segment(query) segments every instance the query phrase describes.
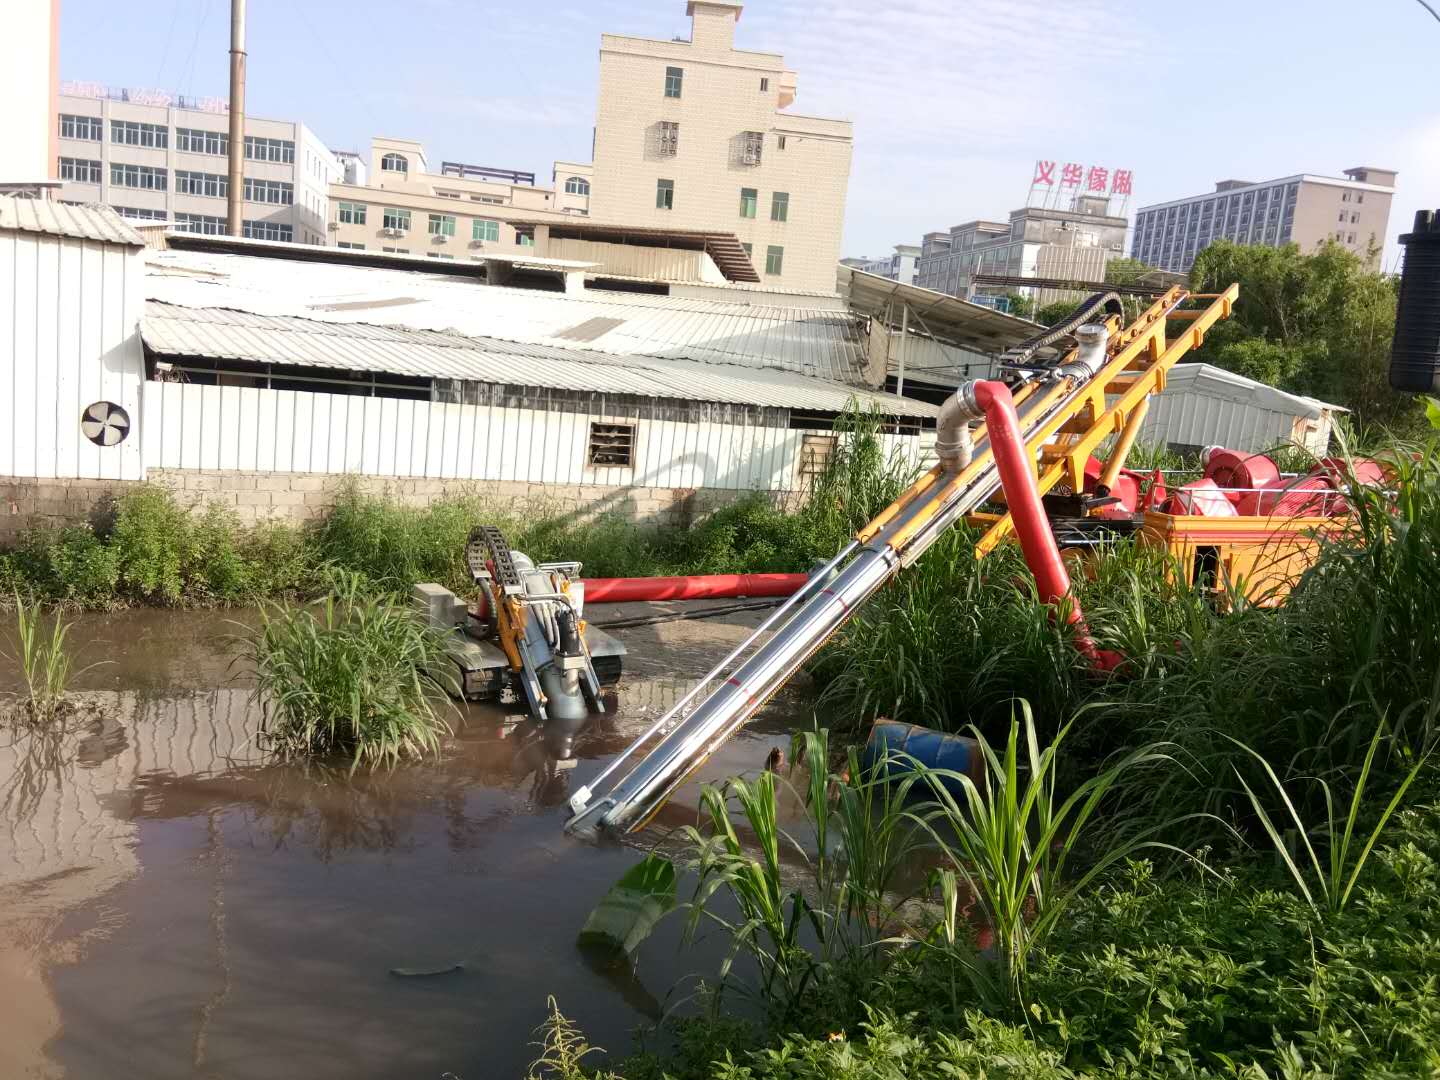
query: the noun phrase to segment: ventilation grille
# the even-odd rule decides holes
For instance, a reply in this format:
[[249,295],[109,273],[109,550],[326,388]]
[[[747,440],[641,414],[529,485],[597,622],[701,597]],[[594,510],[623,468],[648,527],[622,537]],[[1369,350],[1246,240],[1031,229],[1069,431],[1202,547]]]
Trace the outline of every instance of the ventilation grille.
[[635,426],[631,425],[600,423],[591,423],[588,451],[588,461],[591,466],[612,467],[633,467]]

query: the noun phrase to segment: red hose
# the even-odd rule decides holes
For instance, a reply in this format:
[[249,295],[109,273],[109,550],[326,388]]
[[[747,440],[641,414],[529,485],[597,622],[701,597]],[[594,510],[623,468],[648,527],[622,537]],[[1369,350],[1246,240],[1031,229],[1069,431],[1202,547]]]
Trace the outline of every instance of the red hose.
[[729,574],[671,577],[583,579],[586,603],[607,603],[611,602],[789,596],[799,590],[807,580],[807,575],[802,574]]
[[[985,412],[988,436],[1010,514],[1027,563],[1038,585],[1041,598],[1050,605],[1057,605],[1070,594],[1070,580],[1041,501],[1031,459],[1020,433],[1019,424],[1009,389],[998,381],[982,381],[975,384],[975,400]],[[1109,671],[1119,658],[1098,650],[1084,623],[1078,600],[1070,596],[1068,620],[1075,628],[1075,645],[1095,667]]]

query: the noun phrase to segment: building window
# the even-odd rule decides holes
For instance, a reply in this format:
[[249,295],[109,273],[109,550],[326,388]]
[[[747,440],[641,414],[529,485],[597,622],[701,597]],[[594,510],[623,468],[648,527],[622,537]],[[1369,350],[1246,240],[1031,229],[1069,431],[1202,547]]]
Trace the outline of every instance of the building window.
[[282,242],[293,242],[293,228],[289,225],[266,221],[244,220],[242,231],[245,238]]
[[1344,191],[1342,194],[1342,202],[1347,202],[1351,201],[1352,192],[1348,191]]
[[358,243],[342,241],[337,243],[337,247],[341,249],[356,250],[365,250],[367,246],[363,243]]
[[1343,209],[1339,214],[1338,218],[1339,222],[1344,223],[1346,219],[1347,214]]
[[1347,244],[1354,244],[1356,241],[1356,234],[1352,232],[1347,234]]
[[763,143],[764,137],[762,132],[748,131],[742,134],[741,157],[743,164],[752,166],[761,164],[763,152]]
[[144,221],[166,221],[168,217],[167,211],[151,209],[116,206],[112,208],[123,217]]
[[1354,201],[1358,204],[1359,203],[1363,203],[1364,196],[1364,192],[1356,192]]
[[567,194],[586,196],[590,196],[590,184],[588,180],[582,177],[572,176],[565,181],[564,190]]
[[59,179],[100,185],[102,181],[102,161],[64,157],[60,157],[59,162]]
[[279,205],[292,205],[294,192],[292,183],[245,177],[243,195],[246,201]]
[[222,175],[182,170],[175,170],[175,190],[177,194],[224,198],[228,197],[228,177]]
[[118,144],[139,146],[162,149],[168,148],[168,129],[160,125],[127,121],[111,120],[111,142]]
[[472,224],[472,239],[476,241],[499,242],[499,225],[497,221],[484,219],[473,219]]
[[516,244],[523,247],[534,247],[534,226],[528,225],[526,226],[517,226],[515,230],[516,234]]
[[783,247],[771,245],[767,247],[766,267],[765,274],[777,276],[782,275],[783,265]]
[[244,155],[246,159],[290,164],[294,163],[295,144],[291,141],[246,135],[244,142]]
[[674,203],[674,181],[667,179],[658,179],[657,183],[656,196],[656,208],[664,210],[672,210]]
[[760,80],[760,91],[764,92],[768,91],[769,85],[768,77],[762,77]]
[[1359,222],[1359,213],[1351,213],[1350,218],[1350,223],[1354,224]]
[[658,146],[659,154],[663,156],[675,156],[678,152],[678,122],[663,121],[658,124]]
[[411,218],[411,212],[407,209],[401,209],[386,207],[383,213],[382,224],[384,228],[396,230],[404,232],[410,230]]
[[681,95],[683,76],[683,69],[678,67],[666,67],[664,90],[664,97],[680,99]]
[[403,155],[396,153],[388,153],[381,158],[381,170],[404,174],[408,174],[408,161]]
[[742,246],[748,258],[753,255],[753,245],[749,242],[742,242]]
[[65,138],[92,141],[101,141],[103,137],[103,121],[98,117],[94,117],[78,115],[62,114],[60,118],[60,137]]
[[206,154],[217,156],[229,155],[228,134],[200,129],[176,128],[176,150],[184,152]]
[[426,253],[428,257],[439,259],[452,260],[456,257],[452,254],[430,251]]
[[338,205],[338,219],[340,223],[363,225],[367,224],[367,204],[341,201]]
[[600,423],[591,422],[587,452],[587,463],[592,466],[607,467],[633,467],[635,435],[635,425]]
[[491,196],[471,195],[470,200],[488,204],[503,205],[505,200],[503,198]]
[[788,192],[772,192],[771,221],[786,222],[788,218]]
[[435,236],[453,237],[456,233],[456,219],[454,215],[440,214],[428,214],[428,235]]
[[168,172],[163,168],[111,162],[111,184],[117,186],[150,190],[166,191],[168,184]]
[[461,198],[461,194],[456,192],[435,190],[434,194],[438,197],[457,200]]
[[227,219],[217,216],[182,213],[176,213],[175,218],[175,228],[182,231],[207,235],[225,235],[227,231]]
[[386,253],[401,254],[406,255],[410,254],[410,249],[395,247],[382,247],[382,251]]
[[740,194],[740,218],[754,219],[757,213],[758,193],[756,189],[742,188]]
[[777,149],[782,151],[786,149],[787,139],[785,135],[779,135],[777,138]]

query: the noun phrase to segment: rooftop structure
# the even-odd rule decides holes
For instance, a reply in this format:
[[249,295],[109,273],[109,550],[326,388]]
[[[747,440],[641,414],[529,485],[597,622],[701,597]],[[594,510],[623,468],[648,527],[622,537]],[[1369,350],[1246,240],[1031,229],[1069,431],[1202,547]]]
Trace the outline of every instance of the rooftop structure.
[[1346,171],[1343,179],[1303,173],[1258,183],[1234,179],[1218,181],[1213,192],[1146,206],[1138,209],[1131,255],[1150,265],[1174,272],[1187,272],[1199,252],[1217,239],[1276,247],[1292,242],[1308,253],[1331,241],[1368,259],[1376,266],[1385,239],[1397,172],[1363,165]]

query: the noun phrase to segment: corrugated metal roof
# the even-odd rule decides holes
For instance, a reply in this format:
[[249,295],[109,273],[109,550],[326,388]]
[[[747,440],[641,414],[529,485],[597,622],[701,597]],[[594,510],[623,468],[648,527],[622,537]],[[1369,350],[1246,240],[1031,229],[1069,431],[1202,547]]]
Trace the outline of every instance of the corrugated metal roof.
[[1166,376],[1166,394],[1172,391],[1200,393],[1223,398],[1292,416],[1318,418],[1325,412],[1346,412],[1345,407],[1290,393],[1219,367],[1203,363],[1182,363],[1174,366]]
[[[147,253],[146,298],[189,307],[222,307],[268,315],[292,316],[329,322],[379,322],[374,311],[384,308],[384,324],[600,352],[613,355],[681,359],[759,369],[772,368],[839,383],[863,386],[865,347],[860,320],[850,312],[769,305],[749,294],[726,301],[588,289],[579,295],[486,285],[470,279],[396,269],[270,259],[225,253],[171,250]],[[601,318],[614,324],[594,337],[577,329]]]
[[143,238],[117,213],[107,206],[72,204],[51,200],[0,196],[0,229],[93,240],[113,244],[137,247],[144,246]]
[[928,332],[944,343],[983,353],[1001,352],[1026,340],[1041,329],[1036,324],[951,295],[885,278],[841,264],[837,266],[837,289],[854,311],[900,324],[898,301],[909,305],[912,314],[911,327],[920,332]]
[[174,305],[149,300],[141,329],[146,346],[161,356],[243,360],[584,391],[743,404],[822,412],[841,412],[853,399],[863,407],[875,406],[892,415],[930,418],[938,410],[926,403],[778,370],[639,355],[619,357],[587,350],[422,329]]

